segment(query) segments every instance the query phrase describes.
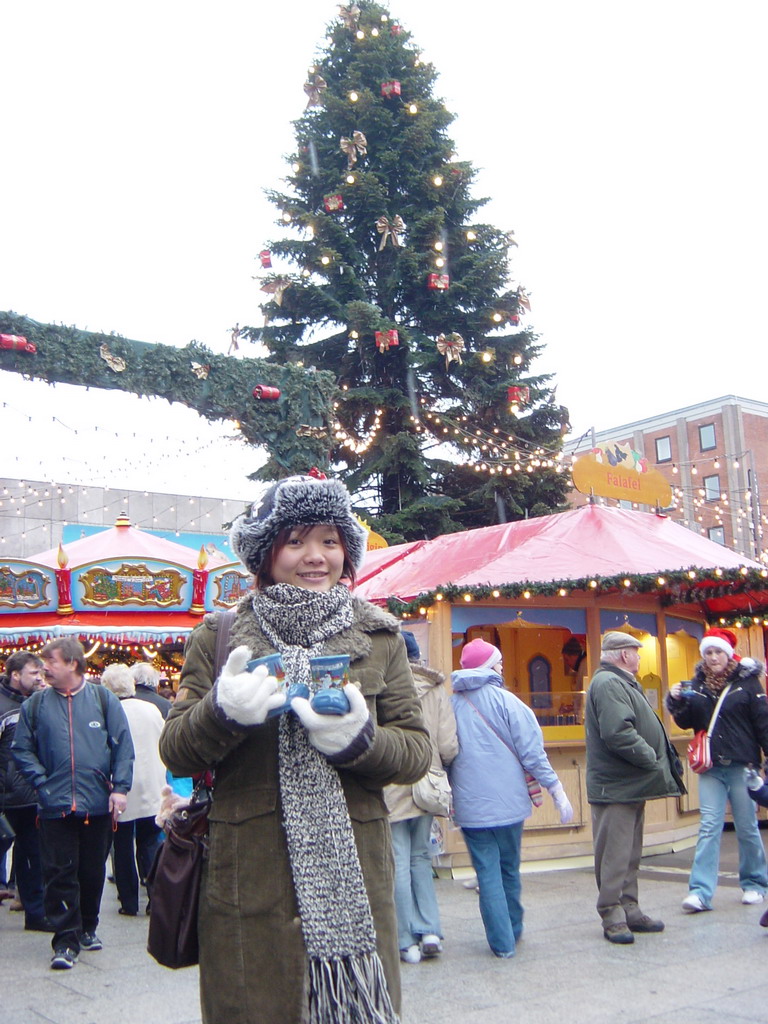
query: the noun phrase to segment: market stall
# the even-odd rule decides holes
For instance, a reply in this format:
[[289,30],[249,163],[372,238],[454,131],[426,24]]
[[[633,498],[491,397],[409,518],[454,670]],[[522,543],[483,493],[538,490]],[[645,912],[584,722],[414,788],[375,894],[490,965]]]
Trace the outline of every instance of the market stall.
[[[764,616],[768,616],[768,570],[660,515],[590,505],[565,513],[442,536],[429,541],[389,548],[386,559],[368,557],[355,592],[407,618],[432,666],[448,674],[457,667],[460,648],[478,635],[500,647],[504,656],[504,685],[533,709],[544,733],[550,757],[577,810],[573,827],[562,827],[549,800],[530,819],[524,855],[528,859],[591,856],[591,836],[586,798],[583,711],[584,691],[562,648],[584,651],[587,681],[599,662],[600,636],[607,630],[625,630],[642,641],[639,679],[652,706],[659,713],[682,754],[687,743],[663,708],[668,685],[689,676],[698,657],[698,643],[709,622],[732,624],[739,638],[739,652],[764,660]],[[688,796],[648,803],[646,842],[657,849],[690,840],[697,828],[698,790],[695,776],[690,778]],[[445,854],[450,866],[463,858],[460,842]]]

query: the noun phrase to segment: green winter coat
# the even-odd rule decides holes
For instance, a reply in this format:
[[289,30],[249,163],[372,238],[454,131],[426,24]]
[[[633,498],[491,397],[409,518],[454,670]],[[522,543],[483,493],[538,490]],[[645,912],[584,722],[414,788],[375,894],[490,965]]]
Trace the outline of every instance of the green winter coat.
[[684,793],[679,762],[659,718],[648,703],[642,689],[633,676],[609,662],[601,661],[600,667],[593,677],[587,693],[585,719],[587,766],[587,796],[590,804],[632,803]]
[[[210,853],[203,881],[199,916],[201,1000],[204,1024],[300,1024],[306,1011],[306,957],[283,829],[278,774],[278,719],[235,732],[226,727],[214,711],[212,695],[217,616],[209,614],[189,639],[179,692],[160,741],[161,756],[174,774],[187,775],[216,766],[214,802],[210,816]],[[369,603],[353,598],[354,625],[326,642],[324,654],[350,653],[350,675],[366,696],[376,728],[371,746],[355,762],[339,768],[376,929],[378,947],[394,1007],[400,1011],[399,957],[393,895],[393,866],[388,820],[381,787],[392,782],[413,783],[426,772],[432,756],[397,619]],[[248,596],[239,605],[229,646],[246,643],[255,658],[274,652],[254,616]]]

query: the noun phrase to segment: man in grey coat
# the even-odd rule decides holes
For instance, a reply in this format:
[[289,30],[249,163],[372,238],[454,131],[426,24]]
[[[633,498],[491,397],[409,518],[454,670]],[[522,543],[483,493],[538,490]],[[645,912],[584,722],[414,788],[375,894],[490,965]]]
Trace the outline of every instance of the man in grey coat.
[[637,875],[642,851],[645,801],[684,793],[680,763],[660,720],[651,707],[635,677],[639,667],[642,643],[625,632],[607,632],[603,637],[600,665],[590,683],[586,704],[587,797],[591,806],[596,880],[598,888],[597,910],[602,920],[605,939],[613,943],[629,944],[634,942],[634,932],[663,932],[664,924],[643,913],[639,907]]

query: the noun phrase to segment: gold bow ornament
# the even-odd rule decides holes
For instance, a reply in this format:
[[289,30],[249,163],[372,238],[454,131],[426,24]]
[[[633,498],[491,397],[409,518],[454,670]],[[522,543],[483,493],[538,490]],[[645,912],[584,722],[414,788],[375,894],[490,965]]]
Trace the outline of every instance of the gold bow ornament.
[[457,361],[458,365],[462,365],[461,353],[465,350],[465,343],[463,338],[458,332],[453,332],[447,336],[443,332],[439,335],[436,341],[436,346],[440,354],[445,356],[446,365],[446,369],[450,368],[450,364],[453,360]]
[[357,29],[361,12],[356,3],[349,5],[338,5],[339,15],[343,21],[346,28],[350,31],[356,31]]
[[315,439],[323,439],[327,437],[327,430],[324,428],[302,424],[294,431],[298,437],[307,437]]
[[376,223],[376,229],[382,236],[379,247],[379,251],[384,249],[389,238],[391,238],[393,247],[401,247],[403,244],[400,237],[404,232],[406,227],[405,223],[399,214],[390,220],[384,216],[379,217]]
[[310,74],[303,87],[308,99],[306,109],[315,106],[320,106],[323,92],[327,87],[327,83],[323,77],[318,74]]
[[355,130],[352,134],[352,138],[346,137],[342,137],[340,141],[340,150],[346,154],[348,161],[348,169],[351,169],[357,161],[359,155],[364,157],[367,153],[367,141],[366,137],[362,132]]
[[196,378],[200,380],[204,380],[208,378],[211,368],[210,364],[201,364],[197,362],[191,362],[191,369]]
[[113,355],[107,344],[103,343],[100,347],[99,352],[100,356],[114,372],[121,372],[125,371],[127,364],[123,358]]
[[273,296],[273,301],[278,305],[282,306],[284,292],[292,283],[289,277],[277,277],[263,284],[260,290],[265,293]]

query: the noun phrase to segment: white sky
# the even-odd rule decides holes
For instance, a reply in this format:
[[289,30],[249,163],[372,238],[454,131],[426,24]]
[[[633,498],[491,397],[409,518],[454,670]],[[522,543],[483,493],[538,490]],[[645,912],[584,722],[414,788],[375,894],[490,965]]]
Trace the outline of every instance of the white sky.
[[[767,6],[763,0],[557,0],[477,1],[402,0],[391,8],[441,74],[436,91],[458,117],[451,130],[459,155],[482,169],[476,193],[494,197],[481,217],[516,234],[512,273],[532,296],[532,324],[548,348],[533,370],[556,372],[559,400],[570,408],[574,433],[607,427],[728,393],[763,399],[768,362],[764,306],[768,217],[765,119]],[[296,0],[288,5],[239,0],[134,0],[126,2],[40,0],[0,7],[4,89],[0,277],[0,309],[151,342],[183,344],[194,338],[225,352],[234,322],[260,324],[256,254],[279,231],[262,189],[279,186],[294,141],[290,122],[304,111],[306,70],[337,6],[325,0]],[[257,456],[188,410],[121,395],[24,382],[16,375],[0,374],[1,474],[227,496],[248,496]]]

